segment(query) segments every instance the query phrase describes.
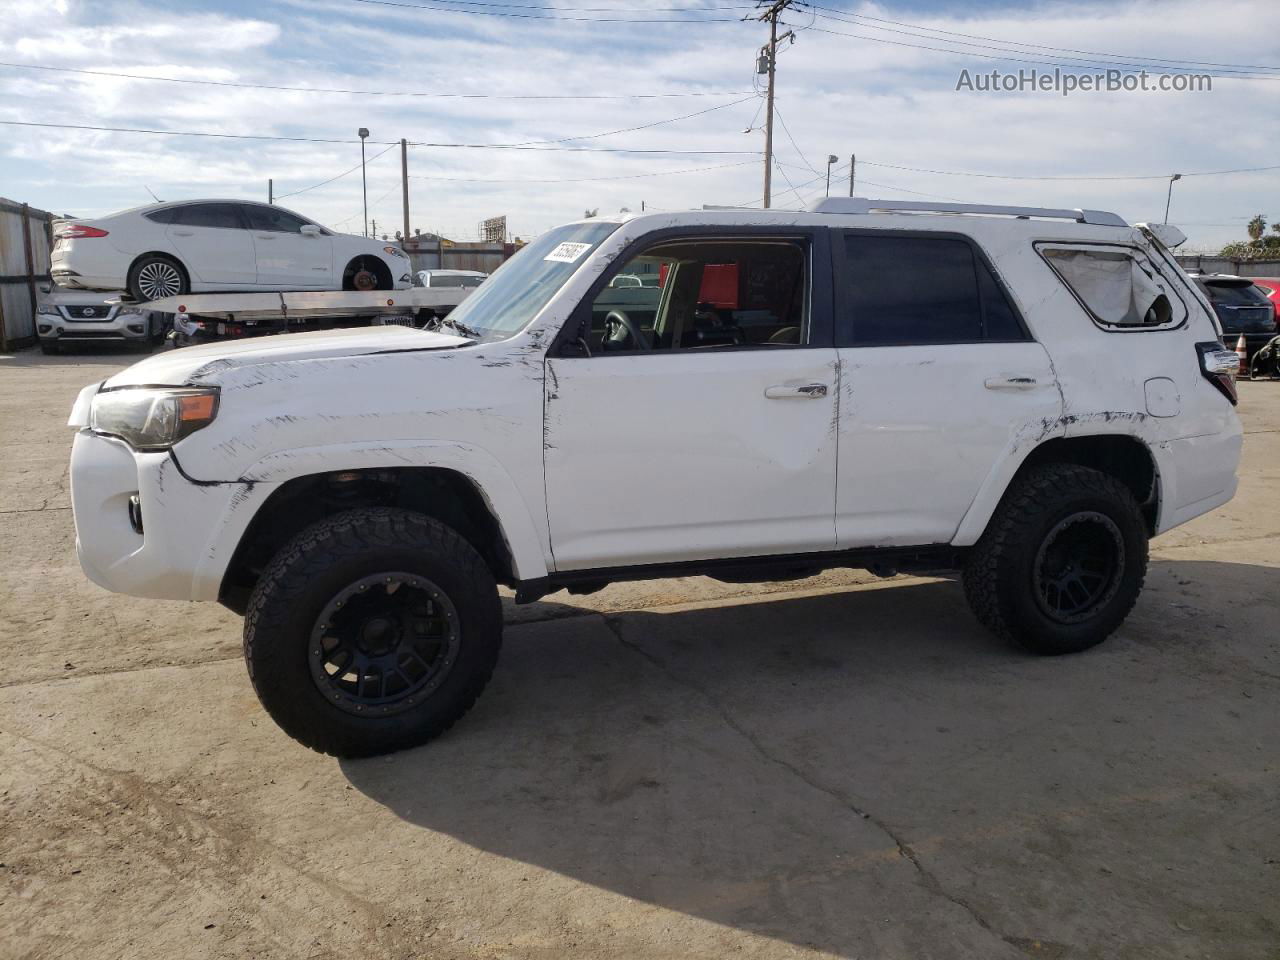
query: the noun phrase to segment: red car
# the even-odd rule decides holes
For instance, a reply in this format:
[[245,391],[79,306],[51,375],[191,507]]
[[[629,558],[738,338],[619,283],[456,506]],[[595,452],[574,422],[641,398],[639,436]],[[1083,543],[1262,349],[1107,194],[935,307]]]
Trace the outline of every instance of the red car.
[[1275,311],[1276,329],[1280,333],[1280,279],[1274,278],[1251,278],[1254,283],[1267,297],[1271,302]]

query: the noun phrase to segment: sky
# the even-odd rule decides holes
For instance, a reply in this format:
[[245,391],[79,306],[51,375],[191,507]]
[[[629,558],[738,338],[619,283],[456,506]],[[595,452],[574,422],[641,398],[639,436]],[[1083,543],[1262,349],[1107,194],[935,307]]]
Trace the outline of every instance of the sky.
[[[765,116],[756,58],[769,33],[747,0],[398,0],[0,0],[0,121],[223,134],[199,137],[0,124],[0,196],[59,213],[90,218],[152,201],[208,197],[265,199],[270,178],[279,204],[344,232],[363,232],[359,128],[366,127],[368,212],[380,235],[402,228],[399,139],[409,139],[410,227],[460,240],[477,239],[480,220],[505,214],[510,234],[527,238],[595,208],[602,213],[761,204]],[[925,0],[867,3],[827,0],[787,10],[778,62],[773,207],[804,208],[823,195],[832,154],[832,194],[848,194],[850,155],[857,155],[855,192],[882,199],[941,200],[1114,210],[1132,222],[1163,220],[1170,175],[1177,172],[1169,217],[1191,237],[1185,250],[1208,252],[1246,236],[1244,224],[1257,212],[1280,222],[1280,2],[1251,0],[1216,5],[1178,0],[1006,4]],[[1090,74],[1098,63],[1212,73],[1211,91],[958,91],[962,76],[1035,69]]]

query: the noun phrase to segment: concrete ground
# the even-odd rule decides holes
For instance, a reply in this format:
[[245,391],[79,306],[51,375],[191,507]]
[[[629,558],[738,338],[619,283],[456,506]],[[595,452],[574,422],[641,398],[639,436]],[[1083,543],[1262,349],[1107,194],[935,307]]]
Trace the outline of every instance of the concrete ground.
[[1104,646],[1081,656],[1044,661],[1010,651],[976,626],[954,581],[838,573],[800,583],[733,587],[698,578],[612,587],[597,595],[509,609],[504,659],[478,707],[439,742],[385,759],[341,762],[309,752],[282,735],[259,707],[239,659],[239,620],[218,606],[127,599],[89,585],[76,566],[67,490],[68,411],[76,390],[132,361],[124,354],[45,358],[28,351],[0,362],[0,661],[11,664],[0,684],[0,957],[545,958],[789,957],[934,958],[1280,958],[1280,383],[1241,384],[1246,440],[1240,495],[1229,505],[1155,541],[1147,589],[1127,624]]

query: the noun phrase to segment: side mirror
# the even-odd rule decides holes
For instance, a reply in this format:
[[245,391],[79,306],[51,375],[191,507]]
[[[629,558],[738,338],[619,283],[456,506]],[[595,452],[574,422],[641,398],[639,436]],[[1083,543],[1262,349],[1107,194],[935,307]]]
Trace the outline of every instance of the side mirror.
[[305,236],[320,236],[322,232],[319,226],[312,224],[303,224],[300,229],[300,233]]

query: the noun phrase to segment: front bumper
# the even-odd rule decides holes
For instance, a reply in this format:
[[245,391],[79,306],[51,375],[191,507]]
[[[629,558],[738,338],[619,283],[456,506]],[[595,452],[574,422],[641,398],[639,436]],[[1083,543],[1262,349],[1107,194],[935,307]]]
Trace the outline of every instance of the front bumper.
[[[227,565],[253,515],[277,484],[236,482],[202,484],[185,478],[168,452],[138,453],[119,440],[80,429],[73,443],[70,475],[77,553],[82,569],[89,579],[108,590],[148,598],[183,600],[216,600]],[[130,499],[137,496],[143,532],[136,532],[130,513]]]

